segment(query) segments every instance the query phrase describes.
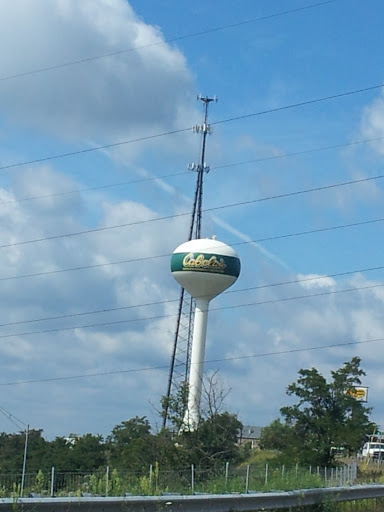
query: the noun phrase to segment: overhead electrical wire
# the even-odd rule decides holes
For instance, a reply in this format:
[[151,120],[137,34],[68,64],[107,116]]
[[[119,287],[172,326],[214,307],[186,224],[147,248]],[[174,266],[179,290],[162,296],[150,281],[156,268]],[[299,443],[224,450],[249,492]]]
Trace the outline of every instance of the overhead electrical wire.
[[196,32],[175,37],[161,41],[133,47],[126,49],[118,50],[91,57],[83,58],[60,64],[58,64],[16,74],[0,77],[0,82],[42,73],[63,68],[91,62],[149,48],[162,45],[173,43],[192,38],[205,35],[254,23],[259,21],[263,21],[286,15],[304,11],[336,2],[338,0],[327,0],[288,10],[282,11],[259,17],[252,18],[229,24],[210,28]]
[[7,417],[9,421],[13,423],[16,427],[22,431],[25,430],[25,429],[27,426],[24,422],[20,420],[14,415],[8,411],[4,408],[0,406],[0,413],[1,413],[6,417]]
[[[88,234],[95,233],[122,228],[138,225],[190,216],[190,212],[184,212],[182,213],[169,215],[165,216],[139,220],[121,224],[96,228],[92,228],[75,232],[60,234],[44,237],[5,244],[0,245],[0,249],[5,248],[35,243]],[[230,203],[219,206],[208,208],[204,208],[202,212],[211,212],[240,206],[244,206],[266,201],[284,198],[336,188],[349,185],[358,184],[384,178],[384,174],[380,175],[337,183],[301,190],[269,196],[234,203]],[[339,226],[340,227],[325,228],[318,230],[312,230],[299,233],[286,235],[287,236],[297,236],[300,234],[306,234],[314,232],[327,231],[331,229],[339,229],[341,228],[355,226],[377,222],[380,222],[384,219],[376,219]],[[276,239],[276,237],[269,237],[253,241],[258,242]],[[277,238],[283,237],[280,234]]]
[[[330,226],[323,228],[319,228],[305,231],[289,233],[267,237],[259,239],[237,242],[230,244],[234,246],[244,245],[294,237],[297,236],[303,236],[318,233],[366,225],[384,222],[384,218],[378,218],[369,220],[351,223],[342,225]],[[29,278],[74,271],[96,268],[113,265],[122,264],[126,264],[134,262],[157,259],[158,258],[168,257],[172,254],[168,253],[167,254],[154,256],[143,257],[126,260],[90,265],[76,267],[36,273],[5,277],[0,278],[0,281]]]
[[[26,161],[0,166],[0,170],[4,170],[58,159],[94,152],[99,150],[106,149],[139,142],[161,138],[166,136],[184,133],[192,129],[187,127],[154,134],[126,140],[83,149],[38,158]],[[300,107],[349,96],[384,88],[384,84],[377,84],[375,85],[331,95],[286,105],[233,117],[213,122],[209,125],[217,125],[241,120]]]
[[213,170],[222,169],[230,167],[246,165],[272,160],[282,159],[291,157],[304,155],[322,151],[344,148],[366,143],[379,141],[384,140],[384,137],[379,137],[375,138],[372,138],[353,141],[346,143],[342,143],[330,145],[298,151],[283,154],[273,155],[241,162],[237,162],[225,164],[222,164],[218,166],[213,166],[209,169]]
[[113,188],[136,184],[164,179],[181,176],[188,175],[192,174],[188,171],[184,171],[171,174],[164,175],[144,178],[122,182],[101,185],[97,186],[87,187],[75,189],[65,191],[59,191],[54,193],[35,196],[31,196],[4,201],[0,201],[0,205],[15,203],[34,200],[54,197],[66,195],[76,194],[89,191],[100,190],[109,188]]
[[[43,317],[25,320],[9,322],[0,324],[0,327],[19,325],[30,323],[35,323],[43,321],[61,320],[63,319],[96,314],[123,311],[130,309],[168,304],[174,302],[178,302],[177,298],[171,299],[139,304],[94,310],[47,317]],[[302,278],[292,280],[253,286],[244,288],[231,289],[224,292],[223,295],[248,291],[252,291],[287,285],[309,282],[361,273],[365,273],[384,269],[384,265],[379,266],[364,268],[348,271]]]
[[[55,192],[55,193],[17,198],[5,201],[0,201],[0,205],[48,198],[79,193],[84,192],[124,186],[182,176],[191,175],[191,171],[182,171],[158,176],[154,176],[127,181],[107,184],[102,185]],[[241,162],[234,162],[211,167],[211,171],[246,165],[268,161],[282,159],[329,150],[347,147],[384,140],[384,137],[373,138],[360,140],[347,143],[343,143],[315,148],[277,155],[273,155]]]
[[[290,349],[238,356],[234,356],[223,358],[209,359],[202,361],[205,364],[228,362],[239,360],[243,360],[280,355],[313,351],[318,350],[364,344],[379,342],[384,341],[384,338],[374,338],[376,339],[371,339],[351,341],[318,346]],[[55,377],[6,382],[0,383],[0,386],[11,386],[23,384],[43,383],[45,382],[62,381],[85,378],[121,374],[137,373],[141,372],[158,370],[169,369],[169,364],[165,365],[162,365],[123,370],[116,370],[74,375],[70,376]]]
[[[0,335],[0,339],[28,336],[38,334],[44,334],[67,331],[71,331],[79,329],[84,329],[98,327],[114,326],[131,323],[175,317],[178,314],[163,314],[149,317],[138,318],[89,324],[77,326],[65,327],[26,332],[5,334]],[[211,308],[211,312],[224,310],[237,309],[244,307],[248,307],[255,306],[278,303],[317,297],[351,292],[384,287],[384,283],[379,283],[381,284],[370,285],[339,290],[334,290],[284,298],[252,302],[237,305],[223,306],[216,308]]]

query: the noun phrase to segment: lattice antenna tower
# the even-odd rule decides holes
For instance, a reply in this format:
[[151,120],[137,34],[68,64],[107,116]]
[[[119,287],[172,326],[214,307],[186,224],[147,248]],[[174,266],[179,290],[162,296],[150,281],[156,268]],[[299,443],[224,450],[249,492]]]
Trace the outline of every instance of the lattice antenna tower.
[[[168,383],[166,395],[166,403],[163,418],[163,427],[166,427],[168,420],[168,401],[170,397],[175,395],[183,383],[188,381],[188,377],[190,368],[190,359],[195,306],[194,301],[185,290],[181,288],[175,332],[173,348],[171,358]],[[199,163],[195,163],[189,164],[188,169],[197,173],[195,192],[188,237],[188,240],[197,239],[201,238],[202,215],[203,185],[204,174],[209,172],[210,168],[205,161],[206,145],[207,135],[211,133],[211,128],[208,122],[208,112],[210,103],[217,100],[216,96],[211,97],[198,95],[197,99],[203,102],[204,108],[203,124],[194,126],[193,131],[201,135],[201,147]]]

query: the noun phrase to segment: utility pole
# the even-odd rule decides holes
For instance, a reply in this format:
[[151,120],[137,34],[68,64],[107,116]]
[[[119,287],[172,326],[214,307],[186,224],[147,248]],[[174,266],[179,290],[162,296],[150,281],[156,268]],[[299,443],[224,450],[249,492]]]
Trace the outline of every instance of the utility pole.
[[[176,393],[182,384],[187,382],[190,368],[190,359],[194,318],[195,302],[182,288],[179,301],[174,341],[171,359],[166,397],[165,408],[163,412],[163,428],[165,428],[168,420],[168,406],[169,398]],[[204,104],[203,124],[193,126],[193,131],[201,135],[201,150],[198,164],[193,163],[188,165],[188,169],[197,173],[197,177],[189,231],[188,240],[197,239],[201,238],[203,188],[204,174],[208,173],[210,168],[205,161],[206,145],[207,135],[211,133],[211,129],[208,123],[208,113],[210,102],[217,102],[217,96],[209,97],[200,95],[196,98]]]

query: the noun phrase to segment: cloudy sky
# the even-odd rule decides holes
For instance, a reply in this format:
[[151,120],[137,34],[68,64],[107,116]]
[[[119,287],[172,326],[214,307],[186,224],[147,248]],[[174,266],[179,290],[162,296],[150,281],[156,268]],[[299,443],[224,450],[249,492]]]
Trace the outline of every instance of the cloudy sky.
[[[326,376],[354,356],[361,357],[373,420],[384,426],[384,315],[383,203],[384,127],[382,4],[381,0],[272,0],[242,0],[181,2],[174,0],[14,0],[2,3],[0,21],[0,303],[0,406],[33,428],[43,428],[46,438],[91,432],[106,436],[118,422],[145,414],[155,426],[159,421],[155,411],[167,385],[179,288],[169,272],[169,255],[187,236],[196,176],[186,165],[199,159],[200,139],[190,128],[202,121],[202,104],[196,101],[196,94],[217,95],[220,100],[209,108],[213,134],[208,140],[206,159],[212,170],[205,176],[203,234],[233,245],[242,260],[242,274],[232,290],[211,303],[206,356],[206,372],[218,371],[223,385],[231,389],[225,405],[245,423],[263,426],[275,419],[288,400],[284,392],[301,368],[317,367]],[[0,431],[15,431],[15,425],[4,415],[0,416]]]

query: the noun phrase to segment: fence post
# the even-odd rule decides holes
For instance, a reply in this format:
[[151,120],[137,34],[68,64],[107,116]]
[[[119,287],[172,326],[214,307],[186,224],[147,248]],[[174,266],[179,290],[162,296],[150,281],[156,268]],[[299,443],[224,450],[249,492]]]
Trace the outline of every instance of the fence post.
[[106,468],[106,495],[108,498],[109,490],[109,469],[110,469],[108,465]]
[[324,481],[326,485],[327,483],[327,467],[324,467]]
[[297,481],[298,475],[298,463],[296,463],[295,470],[295,475]]
[[245,492],[248,493],[249,487],[249,478],[250,470],[250,466],[248,463],[246,473],[246,487]]
[[153,472],[153,468],[152,464],[150,464],[149,469],[149,487],[151,490],[152,492],[152,488]]
[[225,467],[225,489],[227,490],[229,474],[229,462],[226,462]]
[[193,495],[194,493],[195,485],[195,481],[194,466],[195,465],[191,464],[191,491]]
[[51,472],[51,478],[50,495],[52,497],[54,497],[54,483],[55,473],[55,469],[52,465]]
[[265,470],[265,484],[269,483],[268,482],[268,463],[266,463]]
[[281,471],[281,478],[282,482],[284,480],[285,470],[285,466],[283,463]]

